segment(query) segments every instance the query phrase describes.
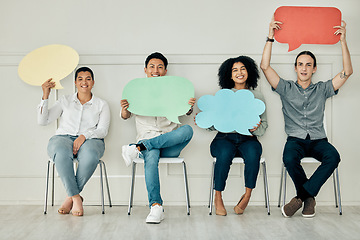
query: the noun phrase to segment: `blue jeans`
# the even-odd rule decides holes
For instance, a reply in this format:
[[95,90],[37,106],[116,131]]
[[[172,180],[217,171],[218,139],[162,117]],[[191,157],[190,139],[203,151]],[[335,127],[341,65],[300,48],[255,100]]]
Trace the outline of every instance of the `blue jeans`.
[[210,146],[211,155],[216,158],[214,173],[214,189],[217,191],[223,191],[225,188],[226,182],[230,168],[233,158],[238,156],[243,158],[245,166],[244,169],[245,187],[253,189],[256,185],[256,182],[259,170],[260,160],[262,152],[262,147],[260,143],[255,136],[249,136],[243,135],[236,133],[226,133],[218,132],[216,136],[213,140]]
[[[309,138],[303,139],[292,137],[288,137],[285,146],[283,154],[283,161],[288,172],[294,183],[298,197],[304,189],[312,196],[315,197],[318,193],[321,187],[331,175],[337,167],[340,161],[340,156],[337,150],[328,142],[327,138],[316,140],[310,140]],[[313,157],[322,163],[308,180],[303,168],[300,163],[300,160],[305,157]]]
[[150,139],[140,140],[139,143],[143,143],[147,150],[141,151],[140,157],[144,158],[145,179],[147,190],[148,191],[149,207],[150,207],[155,203],[164,204],[160,194],[160,186],[158,166],[159,161],[160,157],[165,157],[169,158],[174,157],[178,157],[181,151],[190,141],[192,137],[193,133],[193,129],[188,125],[184,125],[177,129],[172,131]]
[[[76,156],[73,155],[73,143],[77,136],[63,135],[55,135],[49,140],[48,147],[48,156],[53,159],[58,173],[65,187],[68,196],[73,196],[79,194],[88,180],[89,180],[96,168],[100,158],[103,156],[105,148],[104,139],[87,139],[80,148]],[[78,162],[78,166],[75,176],[73,162],[74,157],[77,157]]]

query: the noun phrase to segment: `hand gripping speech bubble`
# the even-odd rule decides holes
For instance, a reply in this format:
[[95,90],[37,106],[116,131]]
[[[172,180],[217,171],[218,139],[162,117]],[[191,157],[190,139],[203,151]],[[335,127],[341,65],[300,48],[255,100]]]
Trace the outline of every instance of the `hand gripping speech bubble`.
[[235,131],[244,135],[251,135],[250,130],[260,122],[260,116],[265,110],[265,104],[260,100],[254,98],[254,94],[248,90],[239,90],[235,92],[229,89],[223,89],[217,92],[215,96],[207,95],[202,96],[198,101],[198,107],[202,112],[198,113],[195,119],[197,125],[202,128],[209,128],[213,126],[215,129],[221,132],[227,133]]
[[138,115],[147,116],[165,117],[171,121],[180,124],[178,117],[188,112],[191,106],[188,103],[190,99],[194,97],[194,86],[190,81],[182,77],[170,76],[165,76],[161,77],[141,78],[132,80],[123,88],[122,99],[127,99],[129,106],[128,110],[133,113]]
[[341,13],[339,9],[332,7],[307,7],[287,6],[283,6],[276,9],[274,16],[274,20],[284,23],[280,25],[281,29],[275,32],[275,38],[277,42],[289,44],[289,52],[299,47],[303,44],[336,44],[340,39],[340,35],[334,35],[335,29],[332,27],[341,25]]
[[18,73],[21,79],[25,82],[31,85],[40,86],[48,79],[52,78],[52,81],[56,83],[55,89],[63,89],[59,81],[63,79],[67,76],[75,69],[79,62],[79,56],[77,52],[72,48],[68,46],[64,45],[52,44],[54,45],[50,45],[44,46],[34,50],[25,56],[20,63],[18,69]]

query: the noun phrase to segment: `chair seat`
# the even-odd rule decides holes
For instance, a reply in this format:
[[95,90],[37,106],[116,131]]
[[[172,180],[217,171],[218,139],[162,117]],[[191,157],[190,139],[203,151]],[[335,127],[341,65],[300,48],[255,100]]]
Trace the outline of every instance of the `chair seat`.
[[[244,159],[240,157],[235,157],[234,159],[233,157],[232,163],[237,163],[244,164]],[[260,163],[264,163],[265,162],[265,158],[261,157],[260,162]],[[216,157],[213,158],[214,162],[216,162]]]
[[317,163],[320,162],[316,159],[312,157],[306,157],[302,159],[301,158],[301,163]]
[[[160,158],[159,163],[160,164],[177,164],[182,163],[184,162],[184,158],[178,157],[180,158]],[[144,159],[140,158],[137,158],[133,160],[136,164],[140,163],[144,163]]]

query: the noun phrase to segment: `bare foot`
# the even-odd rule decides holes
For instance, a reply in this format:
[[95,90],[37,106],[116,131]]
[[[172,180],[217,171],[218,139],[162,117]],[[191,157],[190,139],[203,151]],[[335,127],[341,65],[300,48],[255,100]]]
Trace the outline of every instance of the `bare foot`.
[[58,213],[63,214],[69,214],[73,206],[73,202],[72,197],[66,197],[66,198],[61,206],[58,210]]
[[221,194],[221,192],[220,191],[216,191],[215,194],[215,205],[216,215],[226,216],[227,214],[227,212],[225,208]]
[[77,195],[72,196],[73,206],[72,211],[72,215],[77,216],[83,216],[83,202],[82,204],[83,200],[82,198],[79,194]]

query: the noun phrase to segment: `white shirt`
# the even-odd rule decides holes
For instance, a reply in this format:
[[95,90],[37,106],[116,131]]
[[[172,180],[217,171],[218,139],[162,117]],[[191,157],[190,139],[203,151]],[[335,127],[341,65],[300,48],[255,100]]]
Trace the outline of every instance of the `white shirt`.
[[43,125],[47,125],[60,117],[59,126],[56,132],[56,135],[68,135],[77,136],[84,135],[86,139],[97,138],[103,138],[107,135],[110,122],[110,110],[107,102],[93,95],[91,100],[82,105],[77,97],[77,92],[76,94],[63,96],[56,102],[52,108],[48,109],[48,99],[42,100],[38,107],[38,124]]
[[150,139],[158,136],[165,133],[170,132],[178,128],[179,124],[173,122],[169,120],[165,117],[158,117],[146,116],[136,115],[135,118],[137,134],[137,143],[139,140],[146,139]]

